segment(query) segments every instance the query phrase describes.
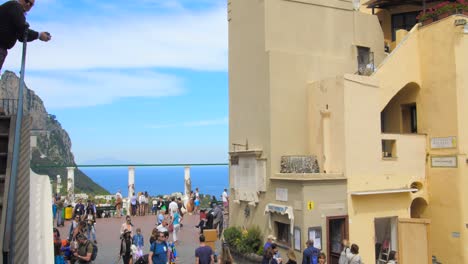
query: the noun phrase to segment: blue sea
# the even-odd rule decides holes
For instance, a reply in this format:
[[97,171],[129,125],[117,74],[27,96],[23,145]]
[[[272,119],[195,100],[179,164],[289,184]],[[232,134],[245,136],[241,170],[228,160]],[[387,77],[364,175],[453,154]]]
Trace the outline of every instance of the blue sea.
[[[152,196],[163,194],[170,194],[176,192],[184,193],[184,167],[135,167],[135,188],[136,192],[146,191]],[[193,191],[197,186],[202,194],[216,195],[218,198],[222,193],[224,189],[229,187],[228,166],[192,166],[190,172]],[[108,168],[80,168],[85,173],[94,181],[114,195],[120,188],[124,197],[128,195],[128,167],[110,167]]]

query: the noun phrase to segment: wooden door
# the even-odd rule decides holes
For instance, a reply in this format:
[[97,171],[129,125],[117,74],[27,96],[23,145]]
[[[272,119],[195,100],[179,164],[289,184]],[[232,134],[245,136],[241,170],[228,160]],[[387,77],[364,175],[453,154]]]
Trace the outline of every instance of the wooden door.
[[338,262],[342,248],[341,249],[341,244],[343,239],[349,239],[348,224],[348,216],[338,216],[336,217],[327,217],[327,238],[328,264],[338,264]]
[[429,246],[429,230],[430,220],[426,219],[406,219],[398,218],[398,246],[399,250],[398,254],[399,258],[398,264],[429,264],[432,262],[431,257]]

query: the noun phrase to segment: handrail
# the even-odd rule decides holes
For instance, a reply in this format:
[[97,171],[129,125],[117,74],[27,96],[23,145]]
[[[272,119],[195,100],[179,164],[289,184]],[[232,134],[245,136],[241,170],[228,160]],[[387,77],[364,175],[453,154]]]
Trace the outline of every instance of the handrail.
[[73,167],[77,168],[79,167],[83,168],[88,167],[171,167],[194,166],[226,166],[230,164],[228,163],[176,163],[174,164],[101,164],[93,165],[89,164],[79,165],[75,164],[67,165],[47,165],[31,166],[32,169],[47,168],[62,168]]

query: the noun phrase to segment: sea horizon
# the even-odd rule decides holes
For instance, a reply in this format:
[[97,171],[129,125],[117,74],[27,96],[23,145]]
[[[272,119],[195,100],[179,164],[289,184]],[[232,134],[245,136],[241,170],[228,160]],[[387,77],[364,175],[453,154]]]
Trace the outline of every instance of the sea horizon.
[[[177,192],[184,193],[184,166],[179,166],[175,167],[135,167],[135,192],[148,192],[150,196],[170,194]],[[191,182],[192,190],[198,187],[201,194],[215,195],[218,199],[225,188],[229,187],[228,165],[221,166],[194,166],[190,168]],[[128,167],[105,167],[103,168],[82,168],[80,169],[95,182],[112,194],[114,194],[120,189],[123,196],[128,196]]]

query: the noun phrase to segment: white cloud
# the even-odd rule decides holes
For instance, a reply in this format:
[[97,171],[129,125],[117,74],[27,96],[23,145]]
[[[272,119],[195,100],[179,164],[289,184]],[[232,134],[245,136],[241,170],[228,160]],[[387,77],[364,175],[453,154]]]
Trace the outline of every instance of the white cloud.
[[[227,26],[226,11],[224,7],[203,11],[191,11],[183,9],[163,15],[159,14],[145,15],[138,13],[124,14],[104,13],[94,16],[72,16],[64,21],[53,21],[43,24],[33,23],[32,28],[51,32],[53,40],[48,43],[36,41],[28,45],[27,69],[32,70],[58,70],[71,69],[75,70],[105,68],[139,68],[158,67],[181,68],[198,70],[227,71]],[[21,46],[19,42],[11,51],[6,61],[4,69],[20,69]],[[178,1],[173,1],[172,5],[177,5]]]
[[162,124],[148,125],[147,124],[147,128],[159,129],[163,128],[184,127],[197,127],[208,126],[227,125],[228,123],[228,117],[224,117],[224,118],[205,120],[192,121],[181,123]]
[[175,96],[183,93],[182,80],[174,76],[159,73],[151,71],[142,71],[137,74],[130,72],[126,72],[114,70],[107,70],[103,71],[72,71],[48,73],[32,74],[28,75],[27,81],[28,86],[34,88],[35,92],[43,99],[47,108],[59,108],[91,106],[110,103],[121,98],[136,97],[152,97]]

